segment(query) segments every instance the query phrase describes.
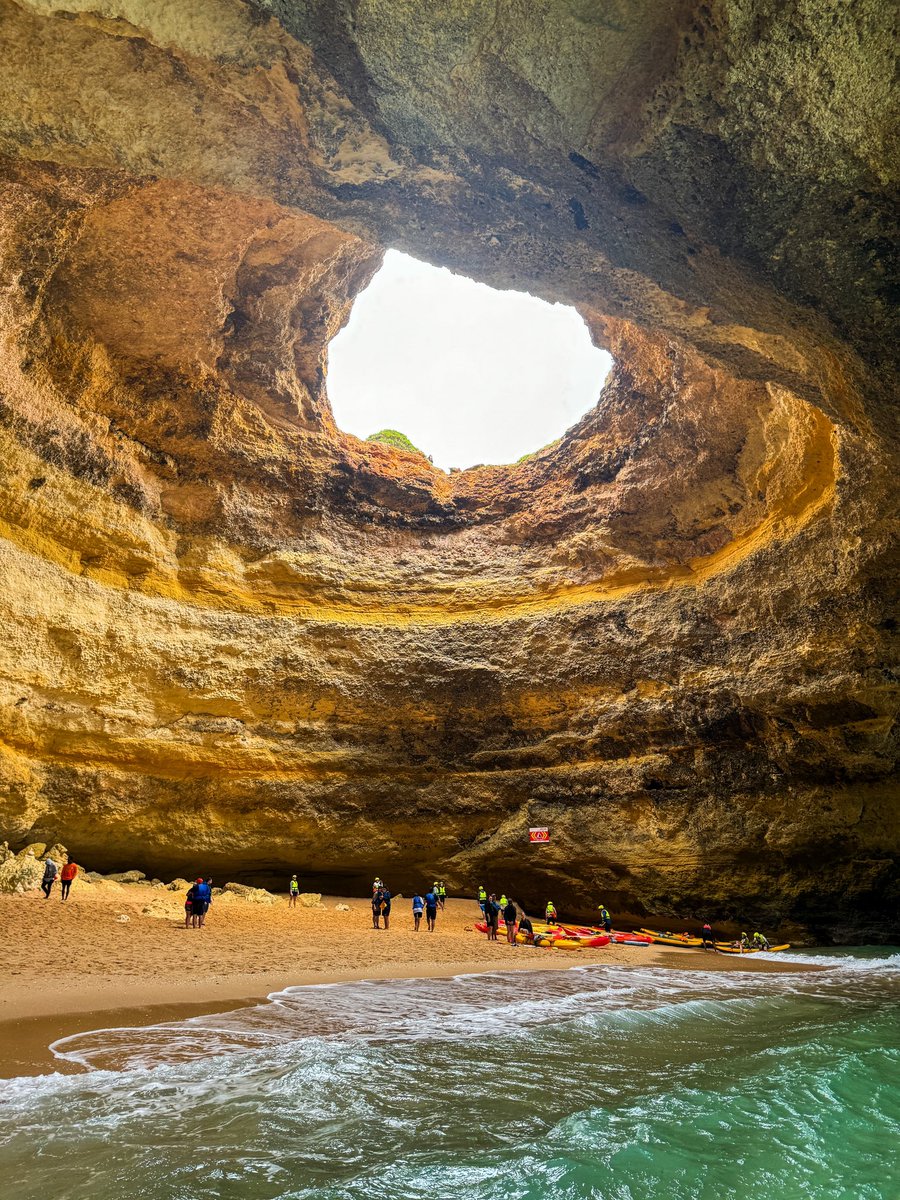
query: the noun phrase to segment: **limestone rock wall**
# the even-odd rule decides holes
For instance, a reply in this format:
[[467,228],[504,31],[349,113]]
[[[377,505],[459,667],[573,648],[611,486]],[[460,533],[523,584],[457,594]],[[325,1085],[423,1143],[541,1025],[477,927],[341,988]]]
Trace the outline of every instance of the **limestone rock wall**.
[[[439,870],[453,890],[493,879],[526,902],[588,911],[599,901],[631,913],[707,913],[849,940],[896,936],[896,464],[889,251],[894,128],[887,111],[886,5],[682,3],[383,4],[0,0],[6,70],[0,79],[0,617],[0,839],[64,843],[93,867],[225,873],[264,882],[296,869],[324,888],[364,886],[376,871],[403,890]],[[356,440],[336,429],[327,399],[327,346],[389,246],[577,306],[617,364],[595,408],[558,443],[521,464],[443,475],[417,456]],[[527,825],[551,824],[552,845],[529,851]]]

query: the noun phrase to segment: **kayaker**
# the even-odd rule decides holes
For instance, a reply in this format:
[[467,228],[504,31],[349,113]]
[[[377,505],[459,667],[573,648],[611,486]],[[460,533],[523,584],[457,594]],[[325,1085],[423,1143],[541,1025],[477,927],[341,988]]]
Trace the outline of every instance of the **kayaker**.
[[479,885],[478,890],[478,901],[483,917],[485,914],[485,906],[487,901],[488,895],[483,885]]
[[741,937],[740,944],[741,949],[747,949],[751,948],[751,943],[750,938],[746,931],[742,931]]
[[426,924],[428,932],[434,932],[438,906],[438,898],[433,889],[425,894],[425,906]]
[[446,898],[446,890],[445,883],[441,881],[438,889],[437,896],[441,911],[444,910]]
[[753,936],[753,940],[754,948],[761,950],[768,950],[770,945],[767,938],[760,932],[756,931]]
[[503,909],[503,915],[506,926],[507,942],[512,945],[515,945],[517,911],[515,903],[510,898]]
[[424,899],[417,891],[412,898],[412,908],[414,924],[414,931],[418,933],[424,908]]
[[300,894],[298,877],[295,873],[291,879],[289,885],[289,907],[296,907]]
[[702,943],[703,950],[710,949],[717,953],[714,933],[709,923],[707,921],[703,926],[701,931]]
[[545,915],[546,921],[551,924],[557,922],[557,911],[552,901],[548,901],[546,906]]
[[601,903],[599,906],[600,921],[606,933],[610,933],[612,929],[611,917],[607,908]]
[[380,929],[380,919],[382,910],[383,898],[383,893],[381,887],[374,888],[372,899],[372,907],[373,929]]
[[530,919],[527,915],[523,913],[520,918],[518,924],[518,932],[524,934],[527,943],[534,943],[534,932],[532,923]]
[[501,896],[498,902],[502,911],[504,910],[508,902],[508,899],[504,892]]

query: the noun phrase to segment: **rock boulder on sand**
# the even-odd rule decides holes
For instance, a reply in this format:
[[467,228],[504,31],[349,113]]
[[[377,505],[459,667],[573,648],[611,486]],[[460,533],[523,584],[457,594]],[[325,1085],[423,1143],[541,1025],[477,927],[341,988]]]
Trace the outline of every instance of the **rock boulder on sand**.
[[136,870],[130,870],[123,872],[112,873],[105,877],[113,882],[122,883],[141,883],[146,880],[146,876],[144,872]]
[[313,908],[324,908],[322,901],[322,897],[320,893],[299,893],[299,902],[302,907]]
[[39,887],[44,872],[44,863],[28,849],[19,854],[10,856],[0,863],[0,892],[24,892]]
[[275,905],[278,901],[276,897],[264,889],[230,882],[224,885],[224,892],[233,894],[243,900],[254,903]]
[[[45,863],[42,857],[46,848],[44,843],[31,844],[15,855],[10,849],[5,842],[0,853],[0,892],[22,893],[39,887],[44,873]],[[66,862],[68,857],[65,848],[57,845],[53,847],[48,857],[53,857],[57,864]]]
[[185,891],[190,888],[191,884],[188,880],[181,878],[176,878],[166,885],[168,890],[173,891]]

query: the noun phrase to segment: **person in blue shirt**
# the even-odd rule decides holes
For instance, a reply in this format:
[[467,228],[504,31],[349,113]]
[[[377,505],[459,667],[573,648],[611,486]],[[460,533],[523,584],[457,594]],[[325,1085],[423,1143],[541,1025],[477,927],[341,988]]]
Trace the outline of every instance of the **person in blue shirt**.
[[425,905],[426,924],[429,932],[434,932],[438,905],[438,897],[434,890],[429,890],[424,897]]
[[417,890],[412,899],[412,908],[414,923],[414,931],[418,933],[419,929],[424,907],[424,900]]
[[211,885],[201,877],[197,879],[193,889],[193,894],[191,912],[191,926],[202,928],[205,922],[205,917],[211,901]]

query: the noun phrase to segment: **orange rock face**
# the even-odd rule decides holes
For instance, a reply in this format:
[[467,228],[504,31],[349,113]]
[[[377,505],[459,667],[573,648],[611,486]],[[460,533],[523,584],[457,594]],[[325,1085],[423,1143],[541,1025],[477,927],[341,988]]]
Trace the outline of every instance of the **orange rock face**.
[[[842,938],[891,937],[897,909],[896,686],[888,666],[896,447],[888,381],[879,215],[882,135],[854,99],[864,70],[877,97],[878,63],[844,44],[846,104],[815,127],[750,119],[788,76],[810,112],[817,81],[797,85],[798,51],[780,19],[761,38],[698,7],[637,5],[602,37],[588,19],[558,12],[486,32],[474,10],[451,28],[428,5],[364,6],[353,29],[331,7],[187,3],[176,11],[126,0],[99,13],[6,3],[4,29],[17,77],[2,84],[0,439],[0,835],[15,843],[62,841],[89,865],[269,877],[295,870],[330,890],[367,883],[375,870],[403,889],[439,872],[453,890],[492,880],[530,905],[552,896],[565,909],[716,915]],[[520,464],[445,475],[417,455],[358,440],[336,429],[327,398],[327,346],[390,245],[577,306],[617,363],[595,408],[557,443]],[[867,167],[845,149],[853,112]],[[550,846],[529,847],[528,825],[550,825]],[[805,179],[812,146],[829,168]]]

